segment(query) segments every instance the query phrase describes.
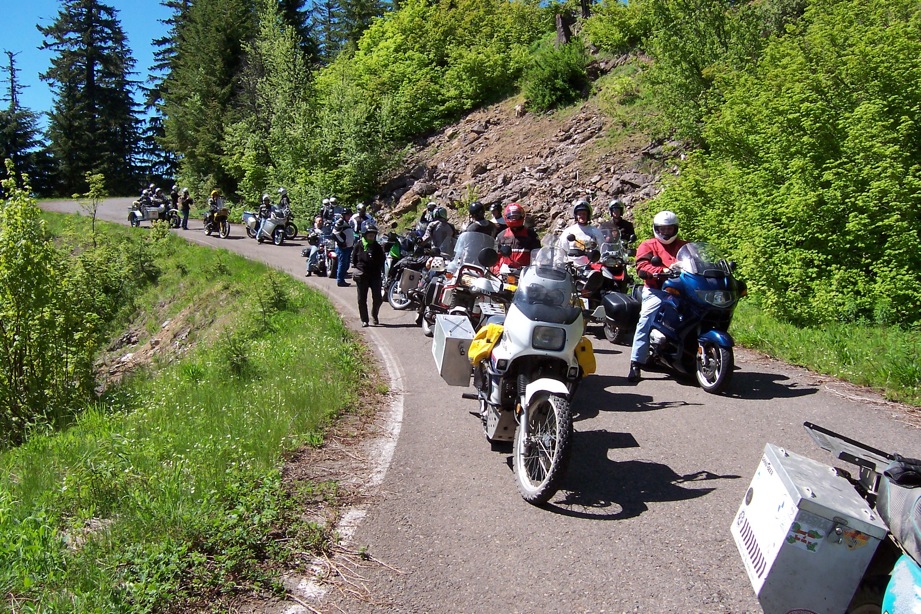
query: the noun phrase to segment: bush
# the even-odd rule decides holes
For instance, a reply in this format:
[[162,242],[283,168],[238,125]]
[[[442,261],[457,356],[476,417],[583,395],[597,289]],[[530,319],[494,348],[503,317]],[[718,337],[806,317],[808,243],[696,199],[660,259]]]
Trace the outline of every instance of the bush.
[[558,47],[545,43],[533,57],[523,76],[522,90],[530,106],[538,111],[547,110],[572,103],[585,95],[588,84],[586,69],[586,54],[581,40],[575,39],[569,43]]

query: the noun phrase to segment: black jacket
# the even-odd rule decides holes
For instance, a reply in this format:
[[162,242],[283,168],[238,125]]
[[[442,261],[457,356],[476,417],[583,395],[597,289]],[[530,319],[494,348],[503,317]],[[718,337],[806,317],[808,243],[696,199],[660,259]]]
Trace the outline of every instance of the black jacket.
[[363,240],[359,238],[356,241],[352,252],[351,261],[351,266],[357,270],[357,275],[368,279],[376,277],[382,280],[385,258],[382,246],[376,241],[370,243],[366,250]]

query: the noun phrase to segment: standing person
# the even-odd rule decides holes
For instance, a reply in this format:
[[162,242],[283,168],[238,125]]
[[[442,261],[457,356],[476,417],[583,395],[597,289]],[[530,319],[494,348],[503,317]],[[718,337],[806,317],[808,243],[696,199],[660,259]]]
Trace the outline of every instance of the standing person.
[[171,208],[177,210],[179,209],[179,204],[180,194],[179,189],[177,185],[173,185],[169,196],[171,204]]
[[345,279],[345,275],[349,267],[353,248],[355,240],[355,236],[351,228],[344,218],[340,217],[334,225],[332,237],[336,245],[337,267],[337,286],[343,287],[351,285]]
[[495,223],[485,219],[485,207],[480,201],[475,201],[469,205],[468,212],[471,220],[465,229],[465,232],[477,232],[490,235],[495,238],[498,232],[498,228]]
[[291,202],[290,204],[290,199],[287,193],[286,188],[281,187],[278,189],[279,199],[278,207],[282,209],[286,209],[290,210]]
[[179,202],[182,214],[181,227],[184,230],[188,230],[188,220],[191,208],[194,202],[187,187],[182,189],[181,196]]
[[[642,242],[637,249],[636,266],[638,276],[645,281],[642,293],[642,306],[632,346],[630,368],[627,378],[628,382],[634,383],[640,381],[641,371],[648,359],[650,332],[653,320],[666,294],[661,288],[663,275],[669,274],[669,267],[675,263],[678,250],[688,242],[678,238],[679,223],[676,213],[665,210],[656,214],[653,220],[654,238]],[[651,261],[656,258],[656,265]]]
[[530,264],[532,250],[539,249],[541,245],[540,240],[533,228],[525,225],[526,212],[523,206],[517,203],[511,203],[505,208],[504,217],[507,227],[497,236],[497,250],[500,257],[494,268],[498,273],[503,264],[515,269],[520,269]]
[[423,242],[429,242],[434,248],[439,248],[450,238],[456,236],[456,229],[448,221],[447,210],[443,207],[437,207],[433,215],[433,220],[429,222],[422,237]]
[[367,301],[367,293],[371,291],[372,304],[371,315],[374,325],[379,325],[378,314],[383,301],[382,294],[382,283],[385,258],[382,246],[377,241],[378,228],[373,221],[367,221],[362,224],[360,240],[356,241],[351,257],[351,264],[356,270],[353,276],[356,283],[359,313],[363,328],[369,325]]

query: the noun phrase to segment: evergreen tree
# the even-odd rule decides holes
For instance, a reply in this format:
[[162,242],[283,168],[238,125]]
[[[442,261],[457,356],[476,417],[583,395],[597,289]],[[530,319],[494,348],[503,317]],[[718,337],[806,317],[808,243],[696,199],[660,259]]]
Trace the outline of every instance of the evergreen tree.
[[234,108],[240,84],[239,80],[244,54],[244,44],[254,37],[256,26],[256,9],[252,2],[244,0],[197,0],[190,5],[179,27],[179,34],[175,55],[170,59],[171,69],[163,88],[163,108],[166,117],[164,143],[172,151],[181,155],[182,172],[189,180],[205,182],[223,187],[227,191],[235,191],[235,182],[226,172],[223,165],[225,154],[223,147],[225,128],[234,121]]
[[317,56],[322,63],[327,64],[332,61],[345,45],[345,34],[343,29],[344,19],[344,8],[340,0],[315,0],[309,14],[309,25],[317,44],[318,51]]
[[38,127],[39,119],[37,114],[19,104],[22,87],[18,80],[18,70],[15,65],[15,53],[5,50],[8,60],[8,64],[5,71],[7,87],[5,95],[2,100],[9,103],[7,108],[0,111],[0,160],[8,158],[12,161],[16,170],[16,175],[25,174],[30,177],[33,189],[45,192],[48,186],[47,154],[41,148],[40,132]]
[[64,0],[55,22],[47,27],[37,26],[46,39],[40,49],[49,49],[56,53],[50,68],[40,77],[51,85],[55,95],[53,110],[49,114],[48,134],[50,149],[55,161],[60,190],[66,194],[86,191],[85,175],[88,171],[105,174],[108,183],[107,188],[114,193],[129,193],[135,186],[135,157],[138,139],[137,106],[131,95],[136,83],[129,79],[134,62],[115,9],[95,0]]

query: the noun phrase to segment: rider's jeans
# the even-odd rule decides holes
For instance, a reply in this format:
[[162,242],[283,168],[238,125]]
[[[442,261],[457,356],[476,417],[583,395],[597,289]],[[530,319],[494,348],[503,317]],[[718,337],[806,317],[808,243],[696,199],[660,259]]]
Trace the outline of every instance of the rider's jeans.
[[351,253],[353,248],[349,247],[346,248],[336,247],[337,261],[337,283],[345,283],[345,275],[350,266]]
[[645,364],[648,358],[650,345],[650,333],[654,319],[663,299],[667,296],[665,292],[661,290],[644,287],[642,291],[642,306],[633,342],[631,356],[631,362],[636,362],[640,364]]
[[309,254],[306,263],[306,267],[308,272],[312,271],[317,265],[318,261],[319,247],[313,244],[310,248]]

